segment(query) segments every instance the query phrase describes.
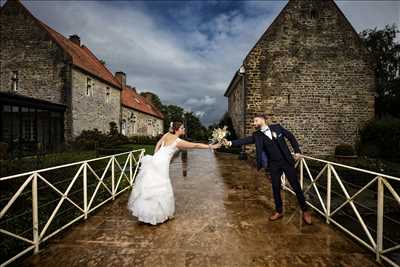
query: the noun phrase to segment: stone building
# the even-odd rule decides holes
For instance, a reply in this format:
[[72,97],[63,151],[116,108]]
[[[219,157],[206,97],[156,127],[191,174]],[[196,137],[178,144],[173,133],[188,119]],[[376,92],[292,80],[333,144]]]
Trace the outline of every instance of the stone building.
[[68,39],[37,19],[17,0],[9,0],[0,8],[0,30],[1,34],[0,53],[0,112],[0,142],[5,142],[11,144],[35,144],[40,143],[50,149],[72,140],[84,130],[98,129],[103,132],[109,131],[109,122],[115,122],[120,128],[122,112],[121,97],[126,78],[124,72],[118,72],[114,75],[108,70],[104,63],[93,54],[88,47],[84,46],[77,35],[72,35]]
[[157,136],[163,134],[163,122],[164,116],[152,103],[151,97],[142,96],[138,94],[135,88],[130,86],[124,86],[122,93],[122,133],[127,136]]
[[[241,67],[235,74],[225,93],[228,98],[229,112],[232,118],[234,127],[239,136],[249,135],[254,130],[252,119],[255,114],[263,113],[269,116],[272,122],[278,122],[293,132],[297,136],[305,154],[322,155],[332,154],[337,145],[343,143],[355,145],[359,128],[374,116],[375,73],[368,53],[357,33],[333,0],[290,0],[277,17],[246,56]],[[249,152],[255,148],[251,147],[246,148]]]

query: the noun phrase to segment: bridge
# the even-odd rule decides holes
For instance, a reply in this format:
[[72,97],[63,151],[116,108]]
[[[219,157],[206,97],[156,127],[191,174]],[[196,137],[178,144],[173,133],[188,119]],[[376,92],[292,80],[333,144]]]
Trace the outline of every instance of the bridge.
[[[390,183],[393,177],[362,171],[362,173],[371,176],[364,186],[352,187],[339,176],[345,168],[358,173],[362,170],[310,158],[304,158],[297,163],[303,188],[306,192],[309,204],[314,209],[312,226],[304,224],[295,198],[287,185],[282,193],[284,202],[285,216],[279,221],[271,222],[267,219],[274,209],[270,183],[266,175],[257,171],[249,164],[240,160],[235,155],[197,151],[188,151],[187,158],[178,156],[174,158],[171,167],[171,176],[175,192],[176,204],[176,218],[158,226],[151,226],[139,223],[129,213],[126,206],[130,187],[133,183],[138,159],[144,154],[142,150],[64,166],[76,170],[75,182],[69,182],[61,189],[48,178],[52,169],[43,170],[12,177],[0,178],[0,183],[22,178],[22,185],[5,205],[0,206],[0,218],[10,220],[17,215],[5,216],[27,188],[31,188],[33,206],[29,212],[33,225],[28,235],[23,231],[15,232],[5,224],[0,224],[0,235],[28,242],[28,247],[13,258],[9,259],[1,265],[32,266],[140,266],[378,266],[378,262],[396,266],[396,254],[390,254],[398,248],[398,244],[390,243],[383,229],[384,221],[387,231],[383,205],[400,199]],[[45,185],[59,195],[50,215],[40,216],[40,192]],[[355,198],[361,196],[364,204],[373,201],[374,216],[371,221]],[[70,218],[64,213],[58,216],[64,203],[68,203],[77,210],[77,215]],[[73,190],[74,184],[82,177],[83,189]],[[100,195],[101,188],[109,195],[96,202],[96,197]],[[103,160],[104,168],[94,167],[98,160]],[[344,199],[334,197],[342,188]],[[379,194],[368,194],[372,187]],[[65,222],[56,221],[57,216],[63,218]],[[111,174],[109,183],[107,173]],[[35,255],[28,256],[33,251]]]

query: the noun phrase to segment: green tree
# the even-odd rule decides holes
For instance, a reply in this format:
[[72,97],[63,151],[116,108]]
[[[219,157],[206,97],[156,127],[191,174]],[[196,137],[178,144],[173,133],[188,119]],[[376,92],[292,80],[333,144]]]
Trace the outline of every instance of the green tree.
[[178,121],[183,122],[184,118],[184,109],[178,106],[174,105],[163,105],[161,109],[161,111],[164,115],[164,130],[166,133],[169,129],[170,125],[171,122]]
[[186,128],[186,134],[188,138],[196,140],[208,140],[208,132],[207,128],[203,126],[199,118],[196,116],[191,112],[186,112],[184,115],[184,121]]
[[[152,97],[153,104],[164,114],[164,131],[167,132],[170,126],[170,122],[179,121],[185,124],[186,130],[186,136],[191,139],[196,140],[207,140],[209,137],[209,130],[205,127],[201,123],[200,119],[191,112],[185,112],[183,108],[179,106],[175,105],[163,105],[159,97],[155,93],[150,93]],[[143,95],[148,93],[140,93]]]
[[151,92],[143,92],[139,94],[142,96],[144,96],[146,94],[150,94],[152,99],[151,98],[152,102],[152,103],[155,107],[161,111],[163,106],[161,101],[158,95],[155,94]]
[[237,135],[234,129],[233,125],[232,120],[228,112],[226,112],[220,120],[219,122],[209,126],[209,135],[211,135],[211,131],[216,128],[221,128],[225,126],[229,127],[228,128],[229,134],[227,137],[228,140],[233,140],[237,139]]
[[390,115],[400,117],[400,67],[400,44],[395,41],[396,35],[399,32],[395,24],[391,26],[387,25],[384,29],[367,29],[360,33],[360,35],[365,45],[372,55],[375,62],[375,69],[377,78],[376,99],[375,107],[377,116],[380,117]]

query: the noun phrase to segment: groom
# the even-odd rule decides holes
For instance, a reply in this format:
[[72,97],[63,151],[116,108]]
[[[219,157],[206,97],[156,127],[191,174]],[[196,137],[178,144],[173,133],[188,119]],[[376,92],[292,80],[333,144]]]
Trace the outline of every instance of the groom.
[[261,113],[254,118],[254,126],[258,129],[250,136],[242,139],[230,141],[225,141],[228,146],[233,146],[238,147],[243,145],[252,144],[256,144],[256,152],[257,168],[261,169],[263,165],[263,153],[266,153],[268,160],[268,165],[272,181],[272,187],[276,211],[270,218],[271,222],[277,220],[283,217],[283,212],[282,201],[280,192],[281,188],[281,177],[284,172],[292,188],[296,194],[300,207],[303,212],[303,219],[306,224],[311,224],[311,216],[307,209],[306,201],[299,182],[294,165],[295,165],[295,161],[284,139],[288,139],[295,152],[295,159],[300,158],[300,153],[301,153],[298,142],[292,133],[278,124],[274,124],[268,125],[266,121],[267,117]]

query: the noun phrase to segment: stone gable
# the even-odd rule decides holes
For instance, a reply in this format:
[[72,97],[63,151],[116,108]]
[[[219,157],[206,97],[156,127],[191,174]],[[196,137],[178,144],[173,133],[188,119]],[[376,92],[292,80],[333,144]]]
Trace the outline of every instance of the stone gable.
[[[320,155],[332,153],[336,145],[342,143],[355,144],[358,135],[358,131],[363,124],[374,116],[375,75],[366,50],[363,46],[357,34],[339,9],[333,1],[313,0],[291,0],[249,53],[244,61],[246,85],[246,107],[245,112],[246,120],[245,133],[250,134],[253,130],[252,119],[255,114],[264,113],[270,116],[271,121],[280,123],[292,131],[298,138],[303,150],[308,154]],[[230,110],[235,109],[230,106]]]
[[[64,89],[68,69],[65,63],[66,56],[57,44],[52,41],[50,37],[38,24],[38,23],[21,5],[11,1],[6,8],[1,9],[1,17],[0,30],[1,34],[0,51],[0,92],[11,92],[18,94],[59,104],[66,104]],[[18,85],[17,92],[12,88],[13,72],[17,72]]]

